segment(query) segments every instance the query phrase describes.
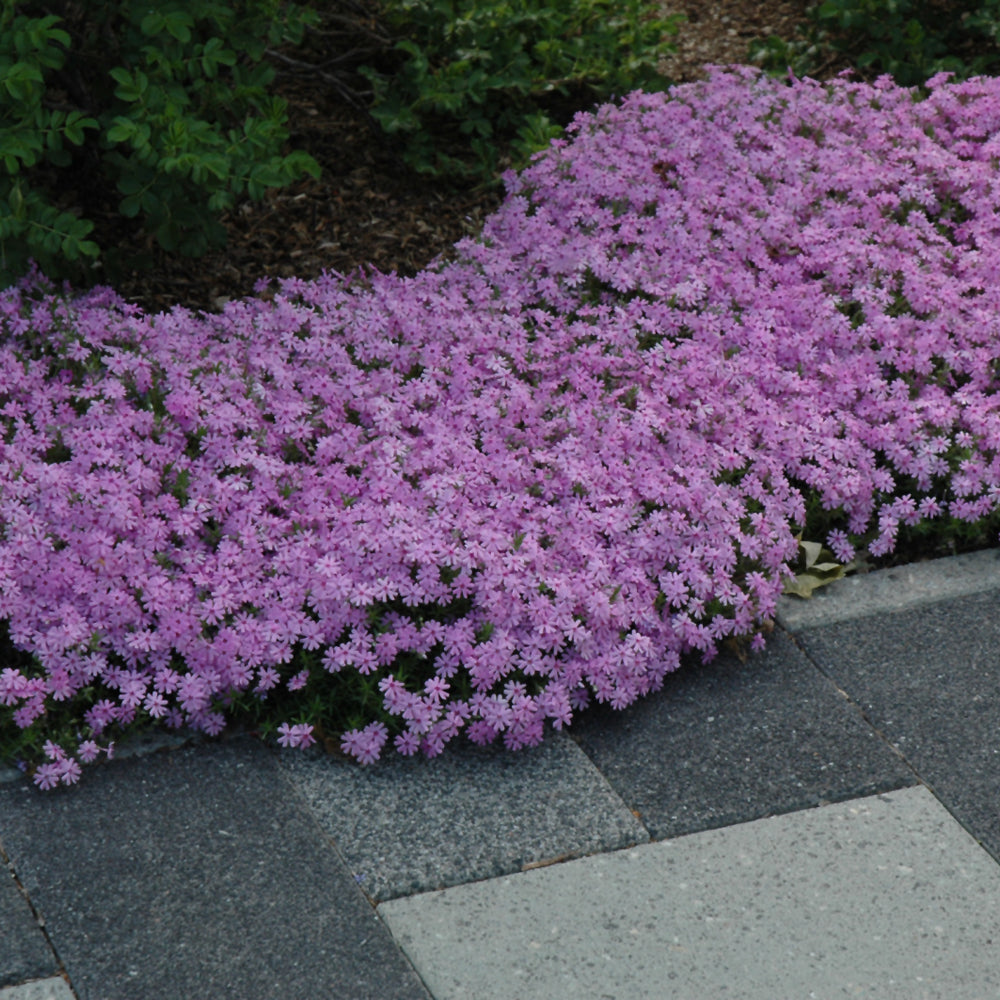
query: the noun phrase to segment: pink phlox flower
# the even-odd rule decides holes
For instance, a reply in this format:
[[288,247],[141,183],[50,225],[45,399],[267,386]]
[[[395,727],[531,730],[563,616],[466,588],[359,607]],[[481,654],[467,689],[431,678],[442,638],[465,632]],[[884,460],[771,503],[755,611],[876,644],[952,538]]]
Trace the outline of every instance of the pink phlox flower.
[[394,745],[396,749],[401,755],[408,756],[414,755],[420,748],[420,740],[417,734],[410,731],[406,731],[397,735],[394,739]]
[[34,783],[42,790],[49,790],[57,787],[61,780],[62,772],[60,763],[40,764],[35,770],[33,778]]
[[372,764],[379,758],[381,750],[388,736],[388,731],[382,723],[374,722],[359,730],[352,730],[343,734],[341,741],[341,747],[344,752],[354,757],[362,764]]
[[440,677],[435,676],[426,681],[424,687],[425,694],[434,702],[441,702],[446,699],[449,691],[449,685],[447,681]]
[[86,739],[80,741],[77,753],[80,760],[86,763],[90,763],[94,761],[102,751],[104,752],[109,760],[113,758],[114,752],[114,743],[112,742],[103,748],[95,741],[91,739]]
[[28,689],[27,679],[17,668],[5,668],[0,673],[0,704],[11,706],[17,703],[24,695]]
[[417,734],[426,733],[441,714],[441,707],[437,700],[429,698],[425,700],[416,695],[411,694],[407,703],[400,714],[408,723],[410,729]]
[[383,703],[386,710],[392,714],[401,714],[417,696],[410,693],[402,682],[392,674],[381,679],[378,684],[379,689],[383,694]]
[[309,724],[299,724],[291,725],[286,722],[278,726],[278,743],[283,747],[306,747],[316,742],[313,734],[313,726]]
[[269,691],[279,683],[280,679],[279,673],[274,668],[266,667],[260,670],[258,674],[258,681],[255,687],[256,692],[261,693]]
[[827,537],[827,544],[835,556],[842,564],[846,564],[852,561],[855,555],[855,550],[848,537],[842,530],[834,530],[829,533]]
[[286,686],[291,691],[295,691],[300,690],[305,687],[308,682],[310,673],[308,669],[304,669],[288,679]]

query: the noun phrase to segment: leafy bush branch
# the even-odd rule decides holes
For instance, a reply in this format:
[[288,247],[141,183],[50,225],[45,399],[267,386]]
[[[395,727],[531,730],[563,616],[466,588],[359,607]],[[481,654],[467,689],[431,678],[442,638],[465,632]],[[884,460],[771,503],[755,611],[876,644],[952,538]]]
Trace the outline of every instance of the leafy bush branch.
[[657,17],[658,5],[644,0],[571,0],[558,4],[528,0],[386,0],[383,16],[396,41],[389,56],[364,70],[374,89],[373,115],[386,132],[401,139],[404,161],[421,174],[491,178],[497,173],[503,144],[513,144],[515,160],[521,162],[559,133],[571,113],[588,104],[639,88],[662,89],[665,83],[656,67],[671,47],[667,39],[676,32],[678,17]]
[[751,45],[752,56],[772,72],[783,73],[790,69],[798,75],[821,75],[846,64],[871,80],[882,74],[890,74],[901,86],[920,85],[938,72],[951,72],[958,78],[996,72],[1000,62],[1000,0],[969,0],[925,2],[914,0],[825,0],[808,8],[808,22],[802,26],[796,38],[784,39],[774,36]]
[[215,3],[177,0],[153,6],[127,0],[101,0],[89,3],[4,3],[0,18],[0,284],[7,285],[24,271],[31,257],[52,275],[80,275],[82,263],[96,261],[107,248],[90,239],[94,226],[88,214],[110,189],[116,192],[120,214],[133,219],[166,250],[196,256],[225,241],[219,216],[243,195],[254,199],[305,174],[318,174],[317,164],[305,152],[283,152],[287,136],[285,104],[268,93],[275,69],[264,59],[266,47],[300,40],[313,17],[303,9],[269,0]]

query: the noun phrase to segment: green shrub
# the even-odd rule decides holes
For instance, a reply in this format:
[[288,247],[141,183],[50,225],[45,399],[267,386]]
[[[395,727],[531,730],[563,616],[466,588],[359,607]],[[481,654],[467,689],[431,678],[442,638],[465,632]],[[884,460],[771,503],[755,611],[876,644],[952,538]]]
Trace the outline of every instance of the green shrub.
[[977,74],[995,73],[1000,65],[1000,0],[938,0],[924,3],[917,0],[827,0],[808,9],[809,22],[795,39],[770,38],[752,45],[753,58],[770,70],[782,74],[790,68],[798,75],[810,75],[827,66],[850,65],[868,78],[888,73],[903,86],[919,85],[938,72],[949,71],[962,78]]
[[120,215],[135,219],[166,250],[196,256],[225,241],[218,217],[241,196],[260,198],[265,190],[319,170],[312,158],[301,152],[281,153],[287,137],[285,105],[267,93],[275,71],[263,60],[266,46],[299,41],[311,15],[296,7],[283,8],[276,0],[178,0],[154,5],[126,0],[93,0],[87,3],[14,3],[4,0],[0,13],[0,285],[7,285],[25,270],[30,257],[52,275],[80,276],[82,263],[106,251],[90,238],[94,227],[87,215],[108,191],[116,191]]
[[374,88],[373,116],[386,132],[401,137],[405,163],[422,174],[489,178],[497,172],[501,146],[510,143],[518,163],[558,134],[568,115],[586,104],[639,88],[662,89],[666,82],[657,73],[658,62],[671,49],[666,36],[676,33],[676,18],[657,18],[658,5],[647,0],[567,0],[555,5],[546,0],[386,0],[383,13],[387,24],[397,39],[393,56],[385,65],[363,69]]

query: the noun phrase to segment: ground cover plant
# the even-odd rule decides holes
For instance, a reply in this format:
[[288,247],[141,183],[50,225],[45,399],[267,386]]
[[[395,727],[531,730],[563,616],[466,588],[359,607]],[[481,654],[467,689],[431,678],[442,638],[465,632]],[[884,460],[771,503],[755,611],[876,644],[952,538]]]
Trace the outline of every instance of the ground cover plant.
[[385,749],[436,754],[457,734],[514,748],[535,743],[594,699],[621,708],[658,687],[689,651],[711,656],[721,642],[744,636],[758,647],[803,538],[826,544],[838,561],[891,551],[900,533],[940,517],[996,530],[999,485],[1000,81],[932,79],[927,98],[891,83],[777,81],[748,69],[723,71],[666,95],[637,93],[577,119],[569,134],[508,183],[509,195],[478,237],[411,279],[378,274],[261,284],[259,297],[231,302],[221,314],[145,314],[103,289],[76,298],[33,279],[1,294],[0,607],[12,646],[0,677],[5,747],[44,758],[32,772],[42,787],[72,782],[118,731],[152,720],[218,734],[232,717],[263,720],[287,746],[334,734],[349,755],[371,762]]

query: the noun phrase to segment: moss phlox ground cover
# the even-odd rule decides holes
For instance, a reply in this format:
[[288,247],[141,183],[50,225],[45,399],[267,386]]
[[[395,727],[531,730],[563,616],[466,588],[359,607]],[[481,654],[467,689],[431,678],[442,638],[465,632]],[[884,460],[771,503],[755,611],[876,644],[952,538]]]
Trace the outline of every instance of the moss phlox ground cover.
[[[460,731],[478,743],[535,744],[594,699],[621,708],[658,687],[689,650],[710,656],[727,637],[761,637],[795,557],[808,501],[819,502],[837,526],[824,540],[844,562],[863,544],[875,555],[892,549],[900,526],[943,515],[974,521],[998,509],[1000,290],[1000,82],[931,80],[926,99],[890,83],[782,81],[734,68],[663,95],[636,93],[577,119],[569,133],[508,184],[509,196],[478,237],[414,278],[380,275],[283,281],[266,295],[230,303],[221,315],[144,314],[105,289],[75,297],[35,279],[1,295],[0,613],[23,660],[0,671],[0,708],[25,732],[45,733],[70,710],[70,730],[50,733],[34,780],[45,787],[74,781],[107,734],[148,718],[218,734],[238,700],[336,682],[366,695],[344,709],[343,749],[367,763],[386,747],[435,755]],[[314,726],[303,716],[278,727],[283,745],[310,743]]]

